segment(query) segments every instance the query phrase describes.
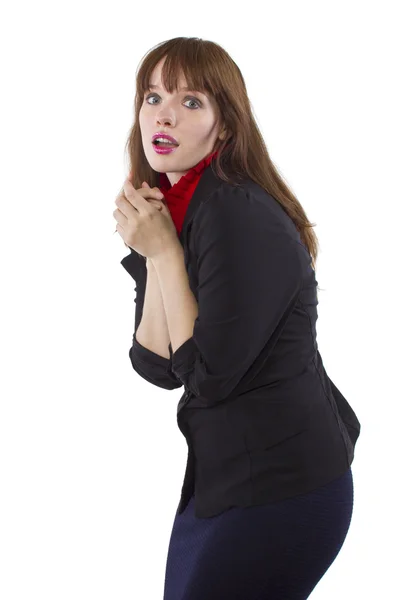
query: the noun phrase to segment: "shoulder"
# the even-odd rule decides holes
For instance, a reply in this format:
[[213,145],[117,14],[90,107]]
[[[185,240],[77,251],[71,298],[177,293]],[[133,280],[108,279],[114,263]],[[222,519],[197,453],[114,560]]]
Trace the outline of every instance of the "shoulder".
[[242,230],[266,232],[280,234],[285,238],[292,238],[294,242],[299,240],[299,234],[292,220],[277,200],[257,183],[250,179],[246,179],[237,185],[223,181],[211,195],[201,204],[195,219],[198,229],[207,229],[211,226],[217,229],[225,229],[230,226],[240,226]]

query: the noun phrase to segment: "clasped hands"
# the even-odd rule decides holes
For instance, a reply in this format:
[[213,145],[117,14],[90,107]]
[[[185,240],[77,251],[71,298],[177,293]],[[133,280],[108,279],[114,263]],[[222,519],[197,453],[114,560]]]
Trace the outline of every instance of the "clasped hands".
[[149,259],[154,259],[166,252],[181,245],[177,234],[176,228],[166,203],[162,200],[164,196],[158,188],[151,188],[145,181],[142,188],[135,189],[132,183],[132,172],[126,179],[122,190],[115,200],[117,207],[112,214],[117,222],[116,229],[124,241],[126,245]]

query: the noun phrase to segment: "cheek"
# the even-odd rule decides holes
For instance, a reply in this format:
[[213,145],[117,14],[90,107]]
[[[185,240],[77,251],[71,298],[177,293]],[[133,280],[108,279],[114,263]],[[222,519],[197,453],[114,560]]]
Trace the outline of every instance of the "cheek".
[[140,132],[142,136],[143,139],[146,138],[149,130],[149,121],[150,120],[146,119],[146,115],[141,111],[138,116],[138,121]]
[[210,139],[215,133],[213,126],[214,125],[208,122],[206,123],[202,123],[201,127],[198,128],[197,135],[198,140],[203,143],[208,143]]
[[205,141],[209,136],[212,130],[212,123],[210,123],[208,119],[200,119],[196,119],[198,120],[193,119],[189,126],[185,128],[185,132],[191,139],[196,140],[197,143]]
[[139,124],[143,123],[144,125],[146,122],[146,110],[144,106],[142,106],[139,111],[138,120],[139,120]]

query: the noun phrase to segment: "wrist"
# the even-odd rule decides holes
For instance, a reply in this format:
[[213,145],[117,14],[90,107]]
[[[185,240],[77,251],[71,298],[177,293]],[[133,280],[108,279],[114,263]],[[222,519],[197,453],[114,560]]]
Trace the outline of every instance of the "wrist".
[[176,260],[180,261],[184,255],[184,251],[182,245],[178,242],[170,246],[163,251],[159,254],[154,256],[150,259],[153,267],[157,270],[157,267],[160,265],[167,264],[171,262]]

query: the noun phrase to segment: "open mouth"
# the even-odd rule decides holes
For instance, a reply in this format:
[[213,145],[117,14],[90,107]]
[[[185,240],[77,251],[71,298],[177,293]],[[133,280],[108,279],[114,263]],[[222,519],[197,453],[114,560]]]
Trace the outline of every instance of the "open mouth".
[[172,154],[177,150],[179,145],[173,144],[153,144],[153,148],[156,153],[161,155],[165,155]]
[[157,140],[156,139],[153,143],[152,141],[153,145],[163,148],[176,147],[179,145],[171,142],[161,142]]

